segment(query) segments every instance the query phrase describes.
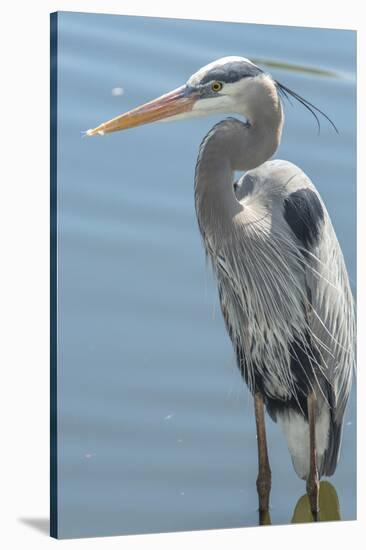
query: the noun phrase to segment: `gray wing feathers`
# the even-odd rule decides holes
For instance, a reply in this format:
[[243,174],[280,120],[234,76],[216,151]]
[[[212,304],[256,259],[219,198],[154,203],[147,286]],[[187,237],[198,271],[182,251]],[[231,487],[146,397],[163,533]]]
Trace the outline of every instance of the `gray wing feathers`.
[[[244,200],[252,194],[263,193],[269,198],[274,191],[277,199],[282,197],[283,210],[281,215],[277,214],[277,225],[283,217],[287,223],[288,231],[296,241],[301,254],[308,300],[307,307],[307,321],[313,345],[320,358],[321,378],[328,383],[321,384],[330,413],[330,426],[327,448],[322,461],[321,474],[332,475],[337,465],[342,434],[343,418],[351,387],[352,375],[355,363],[355,325],[354,304],[343,255],[327,211],[316,188],[305,174],[293,164],[282,160],[274,160],[266,163],[257,169],[249,172],[233,185],[238,200]],[[273,208],[272,217],[277,212]]]
[[309,323],[321,357],[325,376],[329,383],[329,401],[331,417],[328,446],[324,457],[323,466],[324,474],[329,475],[333,474],[337,464],[342,434],[343,418],[351,387],[352,374],[355,362],[354,353],[355,342],[354,305],[342,252],[338,242],[328,215],[326,214],[319,244],[309,256],[306,271],[306,279],[311,295],[311,305],[308,315]]
[[285,201],[284,216],[296,237],[303,254],[303,260],[308,299],[307,316],[313,346],[320,358],[321,373],[327,383],[324,388],[330,411],[330,423],[328,443],[323,459],[321,474],[332,475],[337,465],[342,434],[343,418],[351,387],[352,374],[354,366],[355,330],[354,304],[346,268],[342,252],[325,205],[315,187],[306,176],[300,179],[300,188],[292,189]]

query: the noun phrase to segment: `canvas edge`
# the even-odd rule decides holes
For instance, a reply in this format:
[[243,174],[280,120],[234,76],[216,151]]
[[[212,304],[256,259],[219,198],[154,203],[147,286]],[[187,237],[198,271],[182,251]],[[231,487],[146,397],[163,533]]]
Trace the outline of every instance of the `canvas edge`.
[[50,13],[50,536],[58,539],[58,463],[57,430],[58,417],[57,412],[57,106],[58,66],[58,12]]

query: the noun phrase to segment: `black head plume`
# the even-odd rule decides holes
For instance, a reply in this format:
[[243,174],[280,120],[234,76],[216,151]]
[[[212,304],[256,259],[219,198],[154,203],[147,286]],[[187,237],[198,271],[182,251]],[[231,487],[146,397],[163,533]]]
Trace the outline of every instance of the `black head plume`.
[[328,120],[328,121],[337,133],[338,134],[338,130],[336,126],[330,118],[321,110],[304,98],[292,90],[277,81],[275,81],[276,86],[280,96],[286,99],[291,103],[290,96],[296,100],[300,103],[313,115],[317,122],[318,130],[318,134],[320,131],[320,123],[319,118],[317,114],[318,113]]

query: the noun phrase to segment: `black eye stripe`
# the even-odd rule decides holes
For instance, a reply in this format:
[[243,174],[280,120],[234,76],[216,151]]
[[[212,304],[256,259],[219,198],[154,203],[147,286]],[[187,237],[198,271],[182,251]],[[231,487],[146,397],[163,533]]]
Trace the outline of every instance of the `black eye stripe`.
[[213,81],[220,81],[226,83],[233,83],[247,77],[254,77],[259,75],[264,72],[258,67],[249,63],[242,61],[233,61],[235,62],[230,62],[218,68],[214,68],[205,75],[200,82],[201,85],[207,84]]

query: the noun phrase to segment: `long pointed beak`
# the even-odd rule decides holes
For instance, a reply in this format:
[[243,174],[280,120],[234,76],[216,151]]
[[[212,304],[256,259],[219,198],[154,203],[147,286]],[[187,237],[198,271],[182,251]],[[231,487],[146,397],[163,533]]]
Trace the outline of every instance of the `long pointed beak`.
[[197,97],[186,85],[184,85],[172,91],[121,115],[101,124],[95,128],[89,129],[86,133],[87,136],[101,135],[131,128],[144,124],[170,118],[179,114],[191,111]]

